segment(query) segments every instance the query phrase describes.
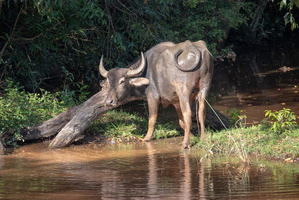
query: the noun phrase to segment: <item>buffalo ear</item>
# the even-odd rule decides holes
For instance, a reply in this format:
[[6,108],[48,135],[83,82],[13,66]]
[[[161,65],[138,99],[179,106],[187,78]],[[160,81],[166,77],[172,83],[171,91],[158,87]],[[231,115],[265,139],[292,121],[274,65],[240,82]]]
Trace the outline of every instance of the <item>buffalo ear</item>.
[[140,87],[145,85],[149,85],[150,84],[150,80],[146,78],[133,78],[129,80],[129,83],[132,85],[137,86],[135,87]]

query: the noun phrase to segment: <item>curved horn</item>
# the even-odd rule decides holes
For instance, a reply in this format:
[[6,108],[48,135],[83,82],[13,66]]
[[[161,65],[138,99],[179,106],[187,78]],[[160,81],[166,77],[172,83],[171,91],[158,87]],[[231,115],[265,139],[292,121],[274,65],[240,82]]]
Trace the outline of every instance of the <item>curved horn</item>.
[[99,71],[101,75],[105,78],[109,77],[108,76],[108,71],[104,68],[103,63],[103,55],[102,55],[99,66]]
[[131,69],[127,72],[127,76],[130,77],[134,77],[140,74],[144,71],[146,62],[144,56],[143,52],[141,52],[141,62],[139,66],[135,69]]

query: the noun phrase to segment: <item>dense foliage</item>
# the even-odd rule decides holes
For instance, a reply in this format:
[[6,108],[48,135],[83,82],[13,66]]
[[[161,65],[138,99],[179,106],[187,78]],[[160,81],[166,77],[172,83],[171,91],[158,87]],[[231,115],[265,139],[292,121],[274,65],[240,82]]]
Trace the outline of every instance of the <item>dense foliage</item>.
[[9,80],[8,80],[4,90],[4,94],[0,98],[0,138],[3,138],[7,145],[15,145],[17,142],[22,140],[21,131],[29,127],[44,121],[50,118],[54,117],[58,114],[65,111],[66,109],[79,103],[76,99],[80,99],[82,101],[86,100],[87,93],[84,91],[80,91],[81,96],[76,96],[74,91],[65,90],[60,92],[51,93],[41,89],[41,93],[30,93],[25,91],[23,87]]
[[[277,30],[282,33],[283,20],[279,16],[270,20],[278,11],[279,7],[275,1],[247,1],[237,0],[233,1],[221,0],[206,1],[202,0],[186,0],[182,1],[164,0],[150,0],[140,1],[128,0],[124,1],[116,0],[107,0],[103,1],[95,0],[54,1],[46,0],[5,0],[0,2],[0,61],[1,71],[0,82],[9,77],[22,84],[27,90],[36,91],[41,88],[52,90],[60,90],[67,87],[74,89],[82,84],[94,87],[100,79],[97,69],[98,62],[101,55],[105,55],[105,63],[111,67],[122,67],[133,60],[143,51],[162,41],[169,41],[180,42],[187,39],[192,40],[202,39],[206,41],[214,55],[228,56],[233,42],[247,39],[242,36],[250,35],[249,40],[253,43],[259,38],[265,38],[271,35],[277,37]],[[226,42],[232,32],[234,39]],[[265,10],[266,5],[271,9]]]

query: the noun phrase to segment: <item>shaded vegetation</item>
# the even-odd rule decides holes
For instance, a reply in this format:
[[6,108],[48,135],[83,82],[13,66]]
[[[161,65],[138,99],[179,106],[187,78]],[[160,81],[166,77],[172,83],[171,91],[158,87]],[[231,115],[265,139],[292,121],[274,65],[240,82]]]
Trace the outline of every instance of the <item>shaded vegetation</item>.
[[[147,50],[157,43],[164,41],[180,42],[188,39],[193,41],[201,39],[205,40],[213,54],[221,59],[228,57],[233,58],[232,48],[241,41],[253,44],[285,38],[286,30],[283,19],[285,12],[280,11],[276,1],[239,1],[216,0],[211,1],[195,0],[175,1],[171,0],[129,1],[110,0],[100,1],[96,0],[92,1],[52,1],[48,0],[32,1],[6,0],[1,2],[0,11],[0,62],[1,70],[0,83],[9,77],[18,82],[28,90],[35,92],[42,88],[49,90],[77,89],[83,85],[88,85],[90,90],[96,89],[100,80],[97,69],[99,58],[103,54],[106,59],[107,66],[114,67],[122,67],[133,60],[143,51]],[[296,9],[292,8],[292,17],[296,14]]]

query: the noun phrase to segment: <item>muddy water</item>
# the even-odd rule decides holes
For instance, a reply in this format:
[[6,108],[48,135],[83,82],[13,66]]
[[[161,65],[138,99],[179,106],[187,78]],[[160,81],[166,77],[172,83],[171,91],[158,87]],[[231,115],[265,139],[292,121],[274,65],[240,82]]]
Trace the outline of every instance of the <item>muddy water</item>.
[[231,161],[215,158],[211,160],[205,158],[201,164],[199,158],[193,154],[197,152],[184,152],[180,151],[182,137],[173,139],[159,140],[146,144],[142,143],[111,145],[92,144],[55,150],[46,148],[48,144],[34,144],[22,147],[12,154],[0,157],[0,199],[37,199],[41,200],[54,199],[72,200],[101,199],[295,199],[299,197],[299,171],[295,170],[297,166],[285,167],[292,164],[270,164],[264,163],[248,166],[244,166],[236,161]]
[[[241,111],[241,115],[246,115],[247,119],[243,122],[248,125],[259,124],[265,117],[265,110],[281,110],[285,108],[291,109],[298,117],[299,115],[299,86],[291,84],[293,85],[280,86],[282,85],[273,86],[269,89],[264,89],[257,92],[256,91],[250,92],[236,92],[235,94],[221,97],[217,98],[217,104],[212,107],[226,115],[229,115],[226,110],[233,110],[231,109],[236,108]],[[299,118],[297,118],[297,123],[299,123]]]

